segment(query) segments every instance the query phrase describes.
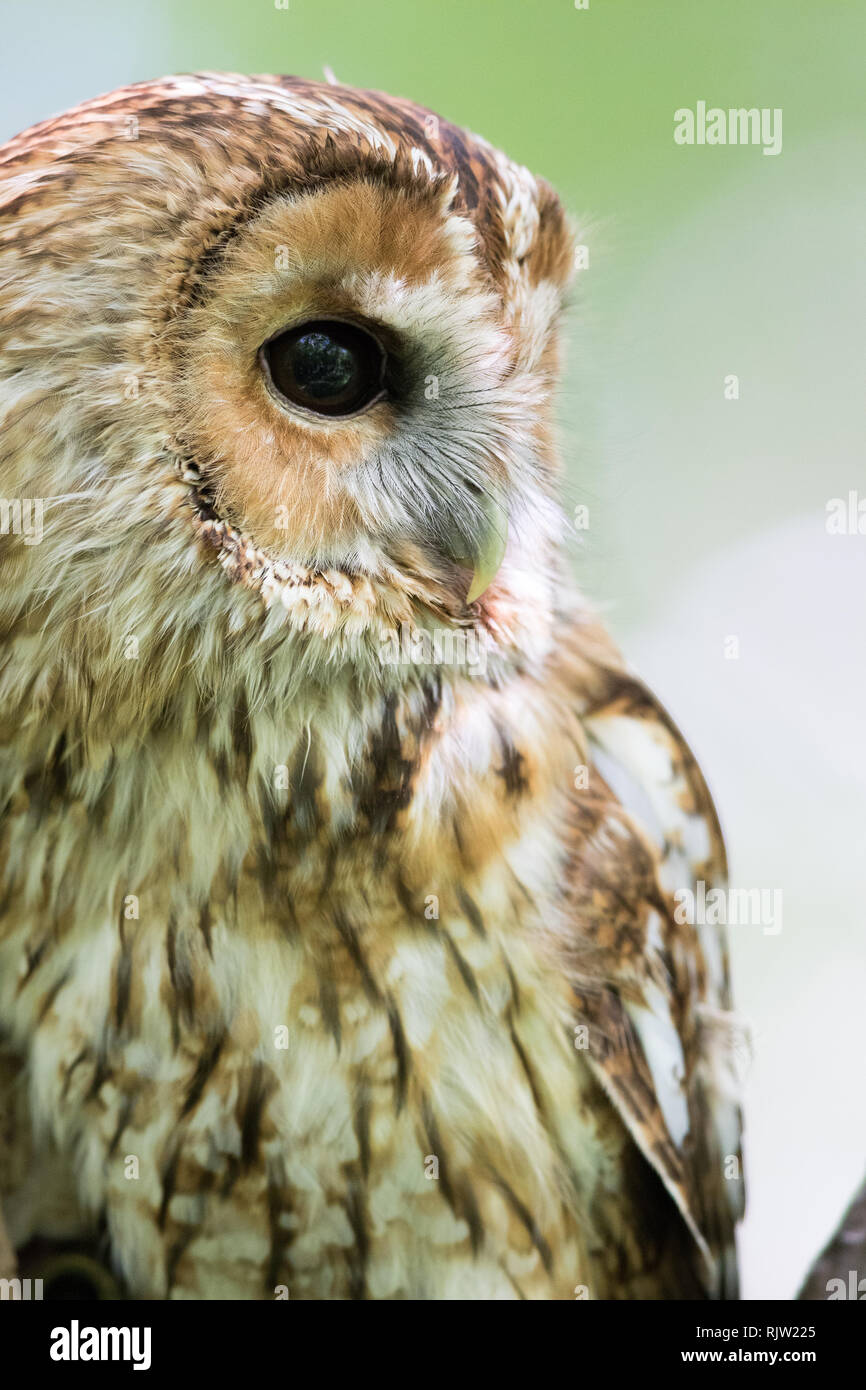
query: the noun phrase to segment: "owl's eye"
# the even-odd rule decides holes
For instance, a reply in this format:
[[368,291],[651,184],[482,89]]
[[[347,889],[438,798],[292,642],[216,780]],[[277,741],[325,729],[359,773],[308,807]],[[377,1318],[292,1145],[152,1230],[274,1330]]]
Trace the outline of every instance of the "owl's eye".
[[384,350],[371,335],[357,326],[338,321],[322,320],[298,325],[266,343],[260,351],[266,373],[275,391],[290,403],[320,415],[345,416],[358,413],[382,395],[386,360]]

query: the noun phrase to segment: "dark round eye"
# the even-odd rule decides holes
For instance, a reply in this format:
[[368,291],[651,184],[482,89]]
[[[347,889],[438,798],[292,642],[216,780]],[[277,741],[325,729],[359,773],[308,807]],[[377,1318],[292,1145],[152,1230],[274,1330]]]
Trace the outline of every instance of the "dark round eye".
[[386,358],[381,346],[371,335],[357,326],[337,321],[324,320],[304,323],[291,329],[266,343],[260,351],[266,372],[274,389],[290,403],[320,415],[339,416],[354,414],[368,406],[382,394]]

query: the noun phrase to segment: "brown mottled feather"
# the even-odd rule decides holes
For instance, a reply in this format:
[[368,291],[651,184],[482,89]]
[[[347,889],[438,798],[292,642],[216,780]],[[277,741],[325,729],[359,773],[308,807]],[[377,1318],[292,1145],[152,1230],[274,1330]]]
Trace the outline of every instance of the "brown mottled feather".
[[[728,1068],[732,1022],[723,942],[673,918],[676,887],[724,876],[722,844],[705,784],[677,730],[622,664],[566,573],[551,402],[558,378],[557,325],[574,255],[570,230],[553,191],[483,141],[400,99],[295,79],[205,75],[148,82],[99,98],[20,135],[0,150],[0,495],[46,501],[43,537],[0,534],[0,1109],[0,1194],[10,1239],[27,1263],[46,1240],[100,1241],[125,1289],[135,1297],[477,1298],[681,1298],[732,1293],[732,1232],[742,1185],[726,1175],[739,1133]],[[343,420],[313,420],[277,399],[260,372],[259,348],[288,325],[325,315],[374,327],[400,371],[386,398]],[[505,558],[481,597],[467,600],[493,518],[509,518]],[[385,642],[448,635],[449,659],[385,658]],[[589,767],[587,787],[573,787],[575,763]]]

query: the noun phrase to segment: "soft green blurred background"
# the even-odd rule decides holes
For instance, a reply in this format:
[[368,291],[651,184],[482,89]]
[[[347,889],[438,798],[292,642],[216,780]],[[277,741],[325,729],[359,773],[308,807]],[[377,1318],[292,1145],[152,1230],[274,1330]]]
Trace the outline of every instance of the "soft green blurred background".
[[[327,64],[343,82],[405,95],[479,132],[555,183],[579,222],[591,259],[579,282],[561,414],[567,497],[590,506],[590,526],[573,545],[576,570],[633,659],[683,723],[709,772],[726,824],[736,885],[784,890],[784,928],[778,937],[752,927],[734,929],[732,947],[739,1009],[752,1025],[755,1055],[746,1079],[749,1214],[742,1241],[746,1296],[789,1297],[857,1181],[866,1158],[862,1013],[866,989],[863,883],[866,860],[866,536],[828,536],[825,503],[866,485],[862,463],[863,267],[866,5],[855,0],[795,4],[788,0],[591,0],[587,11],[568,0],[309,0],[168,0],[125,6],[105,0],[2,0],[0,138],[101,91],[171,71],[217,69],[320,75]],[[673,112],[702,100],[709,105],[783,108],[783,150],[769,158],[757,147],[680,147],[673,142]],[[724,377],[739,375],[740,399],[724,399]],[[739,658],[724,658],[729,636],[739,638]]]

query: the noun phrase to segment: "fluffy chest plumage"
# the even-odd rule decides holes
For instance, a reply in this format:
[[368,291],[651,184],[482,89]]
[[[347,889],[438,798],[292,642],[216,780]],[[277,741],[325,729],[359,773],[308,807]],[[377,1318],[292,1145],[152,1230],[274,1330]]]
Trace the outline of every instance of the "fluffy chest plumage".
[[[575,1212],[590,1198],[606,1158],[597,1091],[576,1056],[568,988],[544,952],[545,924],[555,912],[562,850],[547,780],[552,766],[568,767],[567,748],[548,733],[529,762],[496,701],[451,712],[447,734],[437,732],[438,704],[427,690],[413,707],[383,702],[357,747],[309,725],[286,762],[275,759],[269,725],[232,754],[230,791],[207,817],[195,800],[215,761],[190,738],[149,750],[154,766],[130,830],[136,851],[126,882],[113,884],[115,911],[99,916],[77,893],[63,931],[35,955],[25,925],[5,940],[4,961],[21,955],[16,998],[4,1004],[34,1041],[29,1058],[33,1108],[52,1127],[61,1153],[78,1152],[82,1204],[106,1214],[120,1268],[137,1293],[268,1295],[284,1285],[290,1296],[566,1296],[588,1277],[587,1224],[579,1236]],[[77,885],[116,878],[109,833],[121,799],[104,808],[103,834],[82,833],[77,848]],[[174,795],[192,798],[171,839],[153,836],[162,814],[147,788],[165,783],[174,756]],[[268,799],[261,819],[249,818],[250,788]],[[50,882],[58,866],[56,846],[46,859]]]

